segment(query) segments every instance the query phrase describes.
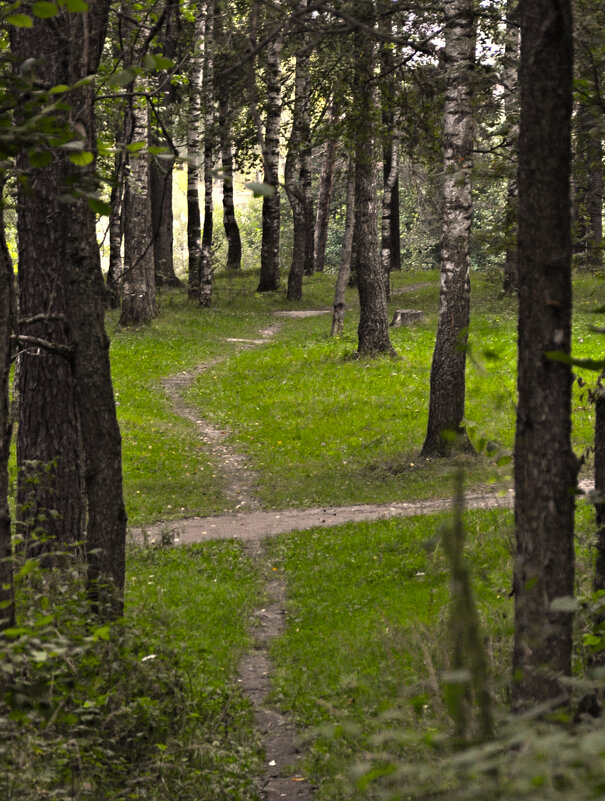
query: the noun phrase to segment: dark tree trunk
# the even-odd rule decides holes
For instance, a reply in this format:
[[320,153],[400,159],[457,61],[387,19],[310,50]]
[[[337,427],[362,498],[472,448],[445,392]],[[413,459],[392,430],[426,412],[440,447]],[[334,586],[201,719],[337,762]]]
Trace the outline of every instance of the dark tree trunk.
[[164,157],[160,159],[153,156],[150,161],[150,194],[155,280],[156,287],[170,286],[179,286],[180,282],[174,271],[173,250],[173,214],[172,210],[173,190],[173,177],[174,159]]
[[445,456],[451,453],[454,443],[469,447],[464,430],[466,347],[470,317],[470,236],[472,203],[471,196],[471,180],[473,141],[473,129],[471,99],[471,82],[476,36],[472,0],[451,0],[446,6],[447,27],[445,32],[446,92],[444,119],[444,199],[441,247],[441,281],[438,326],[430,377],[429,413],[426,438],[422,450],[422,456]]
[[230,111],[222,93],[219,99],[219,124],[221,148],[223,194],[223,223],[225,234],[228,243],[227,270],[241,270],[242,247],[240,234],[235,213],[233,177],[234,177],[232,148]]
[[[61,199],[66,186],[90,181],[91,170],[78,170],[60,150],[50,165],[30,173],[31,191],[21,191],[19,201],[19,344],[24,350],[20,356],[18,462],[20,469],[18,500],[25,531],[32,535],[32,522],[43,522],[44,534],[65,545],[86,540],[91,591],[98,600],[100,580],[111,585],[112,611],[120,613],[123,582],[126,520],[122,498],[120,442],[109,368],[108,343],[103,324],[104,290],[95,230],[95,216],[84,198],[77,198],[67,205]],[[43,61],[50,84],[71,84],[97,71],[106,30],[109,2],[90,2],[88,13],[64,15],[62,24],[36,20],[32,29],[16,32],[12,45],[17,58],[37,56]],[[96,141],[93,110],[94,87],[90,84],[69,93],[71,124],[83,135],[84,145],[94,152]],[[44,468],[39,483],[27,483],[35,463]],[[38,541],[33,550],[46,547]]]
[[[595,505],[597,529],[596,542],[596,560],[594,590],[605,590],[605,390],[602,383],[605,376],[601,375],[596,392],[595,429],[594,443],[595,451],[595,491],[597,498]],[[605,661],[605,654],[601,653],[600,658],[601,663]],[[605,619],[605,615],[601,614],[601,620]]]
[[570,138],[573,46],[571,4],[569,0],[535,0],[521,3],[521,115],[519,143],[519,207],[518,230],[519,307],[518,364],[518,402],[515,447],[515,511],[517,550],[515,566],[515,637],[513,659],[514,697],[518,706],[559,697],[565,691],[559,679],[571,671],[572,615],[570,611],[552,611],[553,600],[574,595],[574,494],[578,467],[570,444],[571,367],[546,355],[553,350],[569,355],[571,334]]
[[265,132],[263,150],[264,172],[264,182],[271,187],[273,193],[264,195],[262,213],[262,235],[260,279],[257,292],[275,291],[279,288],[280,278],[280,202],[278,177],[281,113],[281,51],[282,41],[280,37],[275,37],[267,46],[267,91]]
[[[315,223],[314,240],[314,271],[323,272],[325,265],[325,256],[328,234],[329,212],[333,189],[335,171],[336,155],[338,148],[338,138],[332,131],[325,145],[320,176]],[[333,99],[330,111],[330,122],[333,127],[338,119],[338,105]]]
[[[0,631],[14,623],[12,551],[11,540],[11,519],[8,499],[9,473],[8,467],[12,430],[12,418],[9,395],[10,368],[13,349],[11,338],[14,333],[15,307],[14,276],[12,263],[6,242],[3,208],[0,208],[0,374],[2,381],[0,392],[0,604]],[[0,176],[0,204],[3,199],[4,176]]]
[[383,167],[383,195],[381,225],[381,263],[385,279],[385,284],[388,298],[390,298],[390,276],[393,259],[393,231],[395,227],[399,231],[399,217],[395,218],[393,206],[393,195],[397,182],[399,171],[399,114],[395,112],[388,116],[391,131],[391,141],[385,149]]
[[[355,107],[353,123],[355,134],[355,219],[353,249],[355,257],[360,305],[360,319],[358,329],[358,353],[364,355],[383,353],[395,354],[389,338],[386,287],[379,257],[378,222],[375,157],[376,146],[373,128],[376,117],[376,106],[373,83],[376,47],[372,37],[365,32],[355,32],[354,37],[355,62],[353,82],[353,99]],[[373,3],[369,0],[357,0],[355,10],[358,19],[367,25],[373,25]]]
[[187,221],[188,265],[188,295],[190,299],[199,298],[202,253],[201,244],[201,220],[199,196],[200,150],[201,101],[203,66],[203,60],[200,44],[204,34],[204,18],[198,10],[195,22],[193,52],[191,57],[190,76],[190,90],[187,125]]
[[391,214],[391,224],[390,229],[391,233],[390,252],[390,272],[396,271],[398,272],[402,271],[401,254],[400,211],[399,182],[399,169],[391,192],[390,210]]
[[504,78],[504,88],[505,92],[504,109],[509,131],[511,165],[508,171],[505,219],[506,245],[503,284],[504,291],[508,294],[516,294],[518,287],[517,264],[517,233],[518,191],[516,170],[518,138],[519,98],[518,80],[520,45],[520,35],[518,11],[518,0],[508,0],[507,9]]
[[588,267],[600,267],[602,263],[603,164],[602,129],[602,112],[592,107],[583,100],[578,105],[575,117],[574,200],[574,247],[580,265]]
[[[302,34],[299,43],[300,48],[296,55],[294,105],[292,117],[292,126],[285,166],[285,187],[291,205],[293,218],[293,241],[292,260],[288,278],[287,296],[289,300],[302,300],[303,274],[308,274],[308,247],[309,243],[308,230],[309,217],[308,210],[308,186],[310,182],[309,159],[310,138],[309,105],[309,53],[307,47],[308,35]],[[301,0],[300,7],[305,8],[308,0]],[[313,273],[311,257],[311,275]]]
[[343,333],[345,308],[345,293],[350,275],[355,215],[355,175],[354,162],[350,158],[347,173],[346,211],[344,235],[338,274],[335,287],[331,336],[339,336]]
[[123,270],[122,253],[122,217],[123,183],[124,179],[123,170],[123,153],[119,150],[114,159],[114,182],[111,189],[110,204],[111,209],[109,219],[109,264],[107,276],[107,284],[108,300],[110,308],[119,308],[122,292],[122,274]]
[[[149,184],[149,155],[139,154],[129,154],[123,208],[124,234],[124,255],[125,267],[123,275],[123,302],[120,320],[120,325],[137,325],[147,323],[156,316],[154,255]],[[148,109],[136,98],[131,98],[129,113],[129,142],[148,141]]]
[[209,307],[211,303],[213,287],[213,271],[212,256],[213,234],[213,173],[215,134],[214,67],[214,20],[215,8],[213,0],[207,0],[206,11],[206,22],[204,44],[204,69],[203,82],[205,111],[204,118],[204,217],[203,225],[199,298],[199,302],[202,307]]

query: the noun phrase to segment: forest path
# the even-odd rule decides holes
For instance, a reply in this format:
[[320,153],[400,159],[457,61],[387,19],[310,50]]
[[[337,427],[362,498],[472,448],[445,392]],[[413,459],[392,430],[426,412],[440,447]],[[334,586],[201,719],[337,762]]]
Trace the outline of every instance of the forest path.
[[[255,723],[265,754],[265,773],[261,790],[263,801],[311,801],[314,789],[301,773],[300,762],[302,755],[294,723],[289,715],[284,715],[268,704],[267,699],[271,689],[271,644],[282,632],[285,626],[286,583],[274,574],[264,546],[265,538],[296,530],[332,526],[345,523],[437,513],[451,508],[451,498],[385,504],[269,510],[262,510],[255,494],[259,479],[244,457],[227,442],[229,431],[217,428],[201,417],[199,411],[185,401],[184,394],[196,377],[229,357],[222,357],[200,365],[196,368],[165,379],[162,384],[170,399],[173,411],[195,423],[200,437],[215,458],[225,477],[225,491],[233,506],[233,512],[211,517],[197,517],[155,524],[133,533],[133,539],[141,543],[165,542],[166,538],[175,544],[189,544],[218,539],[233,538],[243,541],[249,554],[258,565],[265,580],[265,605],[254,613],[251,630],[253,646],[240,661],[238,682],[253,705]],[[514,497],[513,490],[503,492],[472,492],[465,495],[466,509],[512,508]],[[236,351],[266,345],[280,328],[279,323],[260,331],[257,339],[230,339],[237,344]],[[302,318],[326,312],[315,310],[286,312],[279,315]],[[582,489],[588,490],[588,482],[583,482]]]

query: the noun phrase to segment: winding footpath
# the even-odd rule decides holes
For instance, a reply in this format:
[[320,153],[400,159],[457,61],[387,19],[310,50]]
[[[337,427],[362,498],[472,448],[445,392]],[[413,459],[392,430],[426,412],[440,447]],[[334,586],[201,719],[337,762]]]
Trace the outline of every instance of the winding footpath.
[[[307,509],[261,510],[255,491],[258,486],[258,477],[243,454],[237,452],[229,443],[229,432],[215,427],[200,417],[199,412],[184,399],[185,392],[197,377],[227,357],[222,357],[166,379],[162,383],[175,413],[195,423],[200,438],[221,467],[225,480],[225,492],[232,504],[233,512],[211,517],[198,517],[156,524],[132,533],[134,541],[152,543],[168,537],[175,544],[189,544],[216,539],[235,538],[244,542],[248,553],[257,563],[266,582],[264,607],[254,612],[252,627],[253,647],[240,661],[238,682],[253,705],[255,722],[265,754],[265,776],[261,790],[263,801],[311,801],[314,791],[302,773],[300,763],[302,756],[294,724],[290,718],[268,705],[267,698],[271,688],[270,644],[284,631],[286,586],[273,572],[264,547],[264,539],[296,530],[395,517],[406,517],[443,511],[451,507],[451,499],[372,505],[330,506]],[[464,506],[468,509],[510,508],[513,504],[513,491],[503,493],[467,493]],[[256,339],[229,339],[240,351],[268,344],[280,328],[279,323],[262,330]],[[304,317],[326,312],[277,312],[279,316]]]

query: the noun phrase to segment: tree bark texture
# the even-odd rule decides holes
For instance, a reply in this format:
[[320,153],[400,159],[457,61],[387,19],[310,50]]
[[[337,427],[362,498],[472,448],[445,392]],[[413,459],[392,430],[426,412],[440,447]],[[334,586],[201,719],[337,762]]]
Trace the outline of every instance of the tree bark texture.
[[[92,590],[98,598],[99,582],[108,583],[114,612],[120,613],[123,583],[126,519],[122,497],[120,437],[110,375],[107,337],[104,328],[104,288],[95,230],[95,216],[85,200],[79,197],[67,205],[61,200],[66,186],[88,186],[93,169],[77,169],[60,150],[49,166],[29,172],[31,191],[21,189],[19,207],[19,343],[26,348],[20,355],[18,462],[20,468],[18,500],[26,534],[33,534],[32,524],[44,516],[43,535],[54,537],[64,546],[85,539]],[[36,56],[50,84],[72,84],[97,71],[106,30],[110,3],[90,0],[88,13],[66,14],[50,23],[36,19],[32,28],[17,31],[12,42],[16,58]],[[94,151],[96,140],[93,109],[95,88],[90,84],[69,92],[70,122],[82,136],[84,146]],[[43,469],[39,484],[28,483],[28,473],[35,462]]]
[[190,89],[187,125],[187,221],[188,265],[188,297],[197,299],[199,295],[202,253],[201,244],[201,218],[199,196],[200,156],[201,95],[203,87],[203,56],[200,43],[204,37],[205,19],[199,12],[195,19],[193,50],[190,61]]
[[338,148],[338,138],[332,134],[326,143],[321,168],[315,221],[314,244],[314,268],[316,272],[322,272],[325,267],[325,258],[328,235],[330,203],[333,191],[335,171],[336,155]]
[[340,336],[343,332],[345,308],[345,293],[349,278],[351,267],[355,212],[355,168],[354,161],[350,158],[347,173],[346,210],[344,235],[339,269],[335,287],[331,336]]
[[574,249],[581,265],[589,267],[600,267],[602,263],[602,245],[603,181],[602,110],[594,108],[585,101],[578,102],[575,118],[574,200]]
[[517,265],[517,235],[518,189],[516,172],[519,126],[519,92],[518,81],[520,46],[520,33],[518,11],[518,0],[508,0],[507,5],[504,75],[504,110],[509,132],[508,137],[510,144],[510,166],[508,170],[505,218],[506,246],[503,282],[503,289],[508,294],[516,293],[518,288]]
[[277,36],[267,45],[267,62],[266,81],[267,91],[265,133],[263,146],[264,182],[272,188],[273,192],[263,196],[262,223],[261,268],[258,292],[274,291],[278,289],[280,281],[280,198],[278,177],[281,113],[281,55],[282,41],[281,36]]
[[[8,467],[12,432],[12,416],[9,395],[10,370],[13,351],[12,337],[15,331],[15,299],[13,267],[5,238],[4,210],[1,206],[0,211],[0,375],[2,383],[0,389],[0,601],[3,605],[0,609],[0,631],[14,623],[12,555],[11,534],[11,517],[8,499],[9,479]],[[4,177],[0,175],[0,205],[3,201],[3,191]]]
[[518,344],[518,402],[515,447],[515,514],[517,547],[514,584],[515,602],[515,635],[513,659],[514,697],[518,706],[556,698],[565,692],[558,678],[571,672],[572,613],[551,609],[554,599],[574,595],[574,494],[578,467],[570,444],[571,366],[547,357],[551,350],[569,355],[571,334],[570,135],[573,48],[571,3],[567,0],[526,0],[520,4],[521,38],[521,114],[519,144],[519,208],[518,231],[519,305]]
[[471,179],[473,144],[473,127],[471,97],[471,80],[474,58],[476,31],[471,0],[450,0],[445,7],[447,24],[445,31],[446,94],[444,116],[444,196],[441,244],[441,280],[437,334],[431,367],[429,413],[426,438],[422,450],[423,456],[442,456],[450,454],[455,441],[461,436],[467,448],[464,430],[466,348],[470,318],[470,238],[472,205],[471,192]]
[[[353,249],[355,256],[360,306],[360,319],[358,329],[358,354],[365,355],[395,352],[389,338],[386,286],[379,256],[378,219],[375,155],[376,145],[374,131],[379,119],[373,80],[376,54],[376,47],[372,38],[365,32],[357,31],[354,35],[355,61],[353,83],[354,118],[352,122],[354,132],[355,174],[355,219]],[[356,18],[367,25],[372,25],[374,7],[371,0],[358,0],[355,5]]]
[[211,304],[213,285],[213,271],[212,256],[213,234],[213,170],[215,143],[214,56],[214,23],[215,7],[214,0],[208,0],[206,6],[206,22],[205,27],[204,50],[203,89],[205,111],[204,116],[204,219],[203,223],[199,297],[200,306],[208,308]]
[[[307,185],[310,174],[309,168],[310,128],[309,66],[308,35],[303,34],[298,42],[300,48],[296,54],[294,100],[291,132],[286,160],[284,181],[293,216],[293,240],[292,259],[288,278],[287,295],[288,300],[302,300],[303,276],[307,268],[308,242]],[[301,0],[300,7],[305,8],[308,0]]]
[[[155,274],[153,240],[149,177],[149,155],[145,153],[129,153],[125,179],[125,190],[123,208],[124,232],[124,247],[123,302],[120,320],[120,325],[139,325],[149,322],[156,314],[155,291]],[[131,97],[129,112],[129,142],[148,142],[149,124],[148,108],[144,98]]]
[[223,94],[219,98],[219,129],[221,146],[223,200],[223,225],[228,245],[227,262],[226,266],[228,270],[241,270],[242,249],[240,233],[235,213],[234,198],[234,177],[231,128],[231,111]]
[[[595,433],[594,437],[595,459],[595,491],[597,495],[597,501],[595,505],[597,530],[596,543],[595,590],[605,590],[605,390],[602,385],[605,375],[601,375],[595,395]],[[604,661],[605,654],[601,654],[601,661]]]
[[174,271],[173,250],[173,214],[172,210],[173,190],[173,177],[174,159],[151,157],[150,162],[150,196],[155,276],[155,283],[157,287],[168,286],[178,286],[180,283]]
[[[107,278],[108,301],[111,308],[118,308],[121,302],[123,265],[122,256],[122,241],[123,237],[122,220],[123,182],[124,178],[123,171],[123,163],[124,155],[119,149],[114,160],[114,180],[111,191],[110,200],[111,209],[108,223],[109,231],[109,264]],[[120,142],[121,136],[115,140]]]
[[383,194],[381,224],[381,263],[385,279],[385,284],[387,291],[387,297],[390,297],[390,276],[393,259],[393,228],[399,229],[399,218],[394,216],[393,199],[394,191],[397,184],[400,163],[399,158],[400,135],[399,130],[399,115],[397,109],[390,117],[391,131],[390,142],[385,149],[385,156],[383,164]]

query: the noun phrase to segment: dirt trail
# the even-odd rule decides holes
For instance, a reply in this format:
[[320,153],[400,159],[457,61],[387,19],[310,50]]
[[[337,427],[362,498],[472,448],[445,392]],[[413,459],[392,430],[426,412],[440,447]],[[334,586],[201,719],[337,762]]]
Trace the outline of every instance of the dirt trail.
[[[330,506],[308,509],[262,510],[255,494],[258,480],[243,454],[237,452],[227,441],[228,431],[217,428],[202,418],[197,410],[186,402],[183,396],[195,378],[224,359],[215,359],[196,368],[165,379],[163,383],[175,413],[194,422],[201,438],[223,472],[226,483],[225,492],[233,506],[234,512],[211,517],[197,517],[160,523],[132,532],[134,541],[152,543],[168,538],[175,544],[190,544],[214,539],[233,538],[243,540],[250,555],[259,565],[266,578],[266,604],[253,615],[252,631],[255,645],[241,660],[238,680],[253,705],[255,723],[260,734],[265,753],[265,774],[262,792],[263,801],[312,801],[313,789],[300,771],[301,752],[292,719],[267,705],[272,667],[270,656],[270,645],[282,632],[285,625],[286,585],[272,573],[263,542],[266,538],[296,530],[338,525],[344,523],[436,513],[451,508],[451,499],[439,499],[372,505]],[[502,492],[468,493],[465,500],[467,509],[510,508],[513,504],[513,491]],[[228,339],[237,344],[237,351],[267,344],[280,327],[277,323],[260,332],[258,339]],[[300,310],[279,314],[299,318],[325,313],[330,310],[305,312]],[[426,285],[421,284],[403,288],[394,294],[412,291]],[[589,490],[589,482],[583,482],[582,489]]]

